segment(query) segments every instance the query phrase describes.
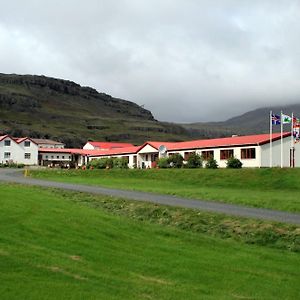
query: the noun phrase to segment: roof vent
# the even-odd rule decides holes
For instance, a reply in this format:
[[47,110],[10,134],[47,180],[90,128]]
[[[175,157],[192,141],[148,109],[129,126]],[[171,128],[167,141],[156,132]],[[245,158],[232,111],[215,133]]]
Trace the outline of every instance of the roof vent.
[[238,137],[238,135],[237,134],[233,134],[232,137]]

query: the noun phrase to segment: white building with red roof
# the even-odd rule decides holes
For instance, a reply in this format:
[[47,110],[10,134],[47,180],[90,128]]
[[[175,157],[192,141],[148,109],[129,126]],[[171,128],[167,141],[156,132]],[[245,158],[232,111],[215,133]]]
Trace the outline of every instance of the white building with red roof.
[[13,163],[29,165],[38,165],[38,145],[31,139],[27,137],[21,138],[14,138],[8,135],[3,135],[5,136],[0,136],[0,164],[6,164]]
[[[140,146],[135,146],[123,143],[118,147],[118,143],[109,143],[103,142],[98,149],[87,147],[84,149],[39,149],[40,164],[44,165],[55,164],[72,164],[79,166],[86,164],[91,160],[95,159],[115,157],[127,159],[129,168],[151,168],[156,167],[156,163],[159,158],[169,156],[175,153],[180,153],[186,161],[190,154],[195,152],[203,157],[204,161],[211,157],[213,157],[221,168],[226,167],[227,160],[231,157],[235,157],[242,161],[244,167],[270,167],[270,146],[272,145],[272,167],[281,167],[281,136],[279,132],[272,135],[272,143],[270,141],[270,134],[265,134],[253,135],[201,140],[197,140],[181,142],[165,142],[149,141]],[[291,138],[290,133],[284,133],[282,141],[283,156],[283,166],[286,167],[293,165],[291,153]],[[300,168],[300,143],[294,145],[294,165]]]
[[[231,157],[235,157],[242,161],[244,167],[270,167],[270,148],[272,144],[272,167],[281,167],[281,136],[279,132],[272,135],[272,143],[270,141],[270,134],[265,134],[242,136],[236,136],[224,138],[197,140],[182,142],[166,143],[149,141],[142,146],[137,153],[137,161],[138,166],[149,168],[155,166],[155,161],[162,156],[169,156],[175,153],[180,153],[186,161],[190,154],[195,152],[203,157],[204,161],[211,157],[215,159],[221,168],[226,167],[227,160]],[[291,137],[290,133],[284,133],[282,141],[283,149],[283,166],[288,167],[292,164],[291,159]],[[295,166],[300,167],[300,144],[295,144],[294,161]],[[159,150],[160,147],[164,150],[162,154]]]

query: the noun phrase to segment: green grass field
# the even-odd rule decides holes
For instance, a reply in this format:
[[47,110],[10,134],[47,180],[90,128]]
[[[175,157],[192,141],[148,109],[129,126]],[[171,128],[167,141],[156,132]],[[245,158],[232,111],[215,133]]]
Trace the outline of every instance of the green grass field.
[[[84,194],[1,183],[0,188],[0,284],[1,299],[197,299],[298,299],[300,294],[299,276],[300,253],[256,245],[251,245],[209,234],[176,227],[181,220],[179,208],[174,212],[174,226],[162,225],[159,217],[155,223],[148,221],[147,213],[152,209],[152,215],[167,215],[167,208],[161,207],[161,214],[154,210],[155,205],[146,204]],[[134,213],[135,218],[126,214],[129,210]],[[208,215],[204,215],[198,220],[208,220]],[[299,228],[292,228],[299,236]],[[223,221],[215,221],[210,217],[210,223]],[[197,222],[194,216],[193,223]]]
[[279,169],[242,169],[238,170],[222,169],[215,170],[199,169],[161,169],[139,170],[50,170],[32,171],[31,175],[36,178],[75,183],[81,184],[98,185],[109,187],[175,195],[190,198],[212,200],[245,205],[250,206],[268,208],[286,211],[296,212],[300,212],[300,199],[299,195],[300,179],[300,169]]

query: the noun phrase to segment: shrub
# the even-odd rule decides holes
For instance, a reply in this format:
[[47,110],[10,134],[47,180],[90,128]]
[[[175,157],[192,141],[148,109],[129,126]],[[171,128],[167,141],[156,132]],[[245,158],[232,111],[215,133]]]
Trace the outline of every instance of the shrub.
[[239,159],[232,157],[228,159],[227,162],[227,168],[242,168],[242,163]]
[[123,168],[128,168],[127,160],[124,158],[102,158],[98,159],[95,159],[90,161],[88,165],[88,168],[93,169],[93,168],[95,169],[116,168],[125,169]]
[[96,169],[105,169],[107,165],[107,160],[109,159],[105,158],[99,158],[101,159],[97,159],[91,160],[88,164],[88,168],[94,167],[92,168]]
[[210,157],[207,161],[205,167],[205,168],[210,169],[217,169],[218,167],[217,161],[212,157]]
[[163,158],[165,157],[161,158],[160,158],[157,163],[157,166],[160,168],[169,168],[170,166],[169,162],[167,157]]
[[187,164],[185,166],[188,168],[202,168],[203,165],[201,156],[194,152],[192,153],[191,153],[187,161]]
[[128,168],[128,164],[127,159],[123,158],[114,158],[113,161],[113,168],[123,169],[127,169]]
[[175,153],[168,157],[168,162],[170,166],[170,167],[175,168],[181,168],[183,165],[183,160],[184,160],[182,156],[178,153]]

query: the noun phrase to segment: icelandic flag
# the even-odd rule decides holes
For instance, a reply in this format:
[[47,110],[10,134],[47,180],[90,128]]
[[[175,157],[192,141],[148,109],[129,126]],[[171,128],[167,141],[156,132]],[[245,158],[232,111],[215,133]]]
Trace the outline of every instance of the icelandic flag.
[[278,115],[272,114],[272,125],[280,125],[281,123],[281,117]]

